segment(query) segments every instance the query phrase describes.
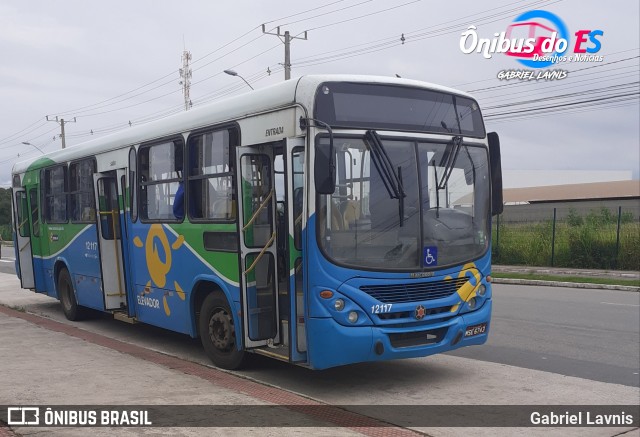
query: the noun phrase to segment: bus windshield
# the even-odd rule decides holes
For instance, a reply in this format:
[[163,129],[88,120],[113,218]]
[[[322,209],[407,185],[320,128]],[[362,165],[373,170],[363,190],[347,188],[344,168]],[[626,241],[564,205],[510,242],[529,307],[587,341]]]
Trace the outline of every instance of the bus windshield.
[[[318,241],[325,255],[336,263],[358,268],[381,270],[417,270],[435,268],[462,263],[476,258],[485,253],[489,244],[489,213],[490,197],[487,150],[482,147],[460,144],[455,157],[449,158],[453,150],[452,143],[412,140],[380,139],[402,188],[403,196],[394,196],[394,191],[388,188],[388,178],[376,160],[376,153],[366,136],[334,136],[336,156],[336,189],[332,195],[319,195]],[[317,141],[328,143],[327,137],[319,137]],[[449,178],[442,176],[450,171]]]

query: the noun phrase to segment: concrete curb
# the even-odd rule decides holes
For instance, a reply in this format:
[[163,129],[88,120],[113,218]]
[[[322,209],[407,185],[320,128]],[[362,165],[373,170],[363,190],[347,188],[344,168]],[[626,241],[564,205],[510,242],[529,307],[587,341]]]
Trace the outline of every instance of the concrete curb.
[[546,286],[589,289],[595,289],[614,290],[636,292],[640,292],[640,287],[629,286],[586,283],[563,282],[557,281],[530,280],[524,279],[498,278],[494,277],[492,283],[502,284],[521,285]]

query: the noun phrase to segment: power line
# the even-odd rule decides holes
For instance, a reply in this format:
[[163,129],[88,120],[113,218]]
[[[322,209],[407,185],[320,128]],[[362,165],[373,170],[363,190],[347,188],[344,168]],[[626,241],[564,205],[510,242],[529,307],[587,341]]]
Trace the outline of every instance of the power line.
[[636,81],[623,84],[613,85],[599,88],[580,91],[576,92],[544,97],[516,102],[492,106],[484,106],[484,111],[489,110],[517,106],[545,101],[561,99],[569,97],[573,97],[588,94],[596,94],[610,91],[616,88],[637,88],[640,82]]
[[[569,73],[573,73],[581,71],[595,68],[599,68],[604,66],[618,63],[639,58],[640,56],[636,56],[632,57],[626,58],[620,60],[608,62],[596,65],[575,70],[568,70]],[[503,84],[490,87],[475,89],[466,91],[470,93],[475,92],[483,92],[494,89],[501,88],[508,86],[512,86],[520,84],[524,82],[515,82],[511,83]]]
[[604,102],[601,104],[595,104],[591,106],[583,108],[565,108],[562,110],[558,110],[535,114],[531,115],[521,114],[517,117],[508,118],[510,117],[488,120],[487,121],[488,123],[495,124],[504,123],[527,120],[560,115],[574,114],[625,107],[634,106],[638,107],[638,103],[632,101],[628,101],[623,103],[618,103]]
[[[443,28],[438,28],[442,25],[463,20],[461,19],[454,19],[438,24],[402,34],[408,36],[412,34],[418,34],[403,41],[397,36],[380,39],[372,42],[351,46],[346,49],[336,50],[325,52],[312,56],[301,58],[296,63],[296,68],[304,68],[317,65],[352,58],[388,49],[398,45],[398,41],[402,41],[402,44],[414,43],[426,39],[441,36],[459,31],[459,27],[464,23],[458,23],[454,25]],[[534,6],[543,3],[548,4],[554,4],[563,0],[560,0],[550,3],[546,0],[542,0],[535,3],[531,3],[526,6],[510,9],[491,15],[481,17],[476,19],[476,22],[485,25],[502,19],[513,12],[525,9],[529,9]],[[472,17],[484,14],[486,12],[481,12],[466,16],[466,18]],[[341,52],[331,56],[327,56],[318,58],[318,56],[337,52]],[[488,11],[498,9],[512,5],[512,3],[498,8],[489,9]],[[433,29],[427,32],[422,32],[428,29]],[[486,21],[491,18],[496,19]],[[341,22],[331,24],[340,24]]]
[[[28,139],[27,141],[30,142],[49,134],[59,129],[58,128],[57,126],[43,133]],[[0,147],[0,151],[11,147],[15,147],[15,143],[19,140],[16,139],[10,144]],[[46,122],[45,120],[45,124],[46,126]]]
[[[0,164],[1,164],[12,161],[13,160],[17,160],[26,156],[34,153],[34,150],[29,150],[21,155],[18,152],[17,156],[5,159],[1,161],[0,160]],[[54,142],[55,140],[55,136],[53,139],[48,142],[44,145],[40,146],[33,146],[39,149],[44,149]]]
[[[218,96],[225,95],[235,91],[232,89],[228,91],[219,92],[219,91],[214,92],[216,96]],[[113,111],[105,111],[105,112],[90,114],[88,115],[92,116],[95,115],[99,115],[108,112],[115,112]],[[508,5],[503,6],[496,8],[491,9],[488,11],[494,10],[501,9],[510,5],[512,4],[510,4]],[[216,76],[220,74],[221,73],[218,73],[202,80],[202,81],[199,82],[203,82],[203,81],[211,78]],[[360,17],[355,17],[348,20],[344,20],[343,22],[352,21],[353,19],[362,18]],[[119,109],[125,109],[133,106],[137,106],[137,104],[135,105],[130,105]],[[153,98],[155,99],[146,100],[145,102],[141,102],[144,103],[151,101],[156,100],[157,100],[157,98]],[[398,5],[396,6],[388,9],[395,9],[395,8],[403,6],[404,5]],[[159,98],[173,93],[167,93],[162,96],[158,97]],[[340,22],[335,22],[337,23],[331,23],[331,25],[340,24]],[[327,5],[313,9],[319,9],[322,7],[329,6]],[[338,2],[332,2],[334,3],[330,3],[329,5],[337,3],[340,3]],[[383,12],[385,11],[378,11],[374,13],[378,13]],[[531,7],[531,4],[530,4],[526,6],[529,8]],[[304,13],[300,13],[298,14],[292,14],[295,15],[300,15]],[[256,57],[266,52],[266,51],[258,55],[256,55]],[[206,100],[200,99],[199,101],[208,101]],[[483,17],[483,19],[489,18],[487,17]],[[171,112],[174,110],[169,110],[167,111]],[[245,35],[249,33],[251,32],[250,30],[250,32],[247,32]],[[396,39],[394,39],[394,42],[398,40]],[[502,11],[503,14],[506,11]],[[366,14],[368,15],[372,15],[373,13],[371,14]],[[482,14],[483,13],[479,13],[478,15]],[[443,29],[439,29],[439,31],[441,30]],[[411,1],[409,4],[412,3]],[[272,48],[273,49],[268,49],[270,50],[274,49]],[[446,22],[444,23],[449,23],[447,22]],[[254,31],[252,30],[256,30],[254,29],[251,30]],[[200,67],[201,68],[205,66]],[[165,111],[164,111],[162,112],[167,112]],[[212,61],[213,62],[216,60]]]
[[[344,1],[346,0],[339,0],[321,6],[304,11],[275,19],[263,22],[266,24],[290,18],[301,15],[333,5]],[[269,29],[272,30],[274,29]]]
[[[115,110],[95,112],[95,110],[105,108],[131,99],[147,93],[153,90],[167,85],[174,82],[173,80],[169,80],[158,85],[152,88],[136,94],[114,102],[113,98],[103,102],[110,102],[109,104],[101,105],[91,105],[82,107],[86,109],[83,113],[85,117],[90,116],[102,115],[108,113],[114,112],[121,109],[127,109],[140,104],[147,103],[172,94],[174,92],[166,93],[155,98],[145,100],[137,104],[125,106]],[[232,51],[228,52],[209,62],[198,67],[194,71],[205,67],[242,48],[252,43],[263,35],[261,35],[244,44]],[[202,57],[194,61],[194,64],[247,35],[256,29],[252,29],[239,37]],[[366,16],[383,12],[387,10],[393,10],[404,5],[396,5],[394,7],[357,17],[347,20],[348,21]],[[333,2],[326,5],[315,8],[296,14],[293,14],[289,16],[301,15],[310,11],[320,9],[320,8],[329,6],[339,2]],[[219,75],[217,73],[198,82],[199,83]],[[510,4],[497,8],[493,8],[493,10],[500,9],[512,5]],[[159,79],[151,83],[157,83],[160,79]],[[261,53],[264,53],[274,48],[272,48]],[[121,95],[122,96],[129,94],[129,92]],[[162,78],[165,78],[170,75],[166,75]],[[145,87],[138,87],[139,90]],[[92,108],[91,111],[85,108]],[[331,23],[335,25],[340,23]],[[88,114],[84,114],[87,112],[91,112]],[[254,58],[260,55],[258,55],[253,57]]]
[[31,124],[25,128],[15,133],[1,139],[0,140],[0,144],[2,144],[7,140],[11,141],[10,140],[14,137],[20,135],[20,134],[38,124],[40,124],[41,125],[36,128],[34,128],[34,130],[39,129],[37,128],[41,127],[46,124],[46,123],[41,120],[43,119],[38,119],[37,121]]
[[[617,80],[631,76],[638,77],[637,68],[635,71],[610,74],[603,78],[598,77],[575,80],[568,80],[569,85],[566,84],[564,80],[554,84],[529,83],[529,85],[538,85],[535,89],[520,91],[519,96],[523,94],[528,95],[534,94],[537,95],[543,94],[559,87],[563,90],[571,89],[604,82],[609,82],[612,80]],[[480,98],[482,102],[492,101],[493,102],[507,101],[514,98],[514,93],[504,93]],[[505,99],[499,99],[500,97],[504,97],[509,96]],[[602,72],[606,73],[607,71]]]
[[[463,86],[482,82],[493,81],[497,78],[494,75],[493,77],[485,79],[478,80],[470,82],[455,84],[451,85],[451,87],[458,88]],[[631,51],[635,51],[640,50],[640,48],[632,48],[634,49],[629,49],[611,53],[608,53],[604,55],[603,56],[607,57],[622,53],[625,53]]]
[[533,111],[538,111],[571,106],[581,104],[591,103],[610,100],[620,98],[624,98],[633,96],[637,96],[631,98],[636,98],[640,93],[636,92],[632,93],[626,93],[603,97],[592,99],[587,99],[575,102],[566,103],[562,104],[541,106],[525,109],[507,112],[501,112],[490,114],[486,114],[483,118],[488,119],[505,115],[511,116],[515,114],[522,113],[530,113]]
[[[513,3],[469,15],[448,21],[409,32],[405,32],[406,35],[437,27],[445,24],[461,20],[465,18],[471,18],[485,13],[486,12],[510,6],[517,3],[522,3],[522,1],[518,1]],[[360,44],[347,47],[346,50],[350,50],[364,46],[374,45],[381,43],[386,43],[390,42],[397,43],[399,40],[397,34],[392,36]],[[343,51],[346,49],[344,48],[323,52],[313,55],[299,58],[299,61],[317,58],[316,57]],[[524,8],[518,8],[509,11],[519,10]],[[539,3],[544,3],[546,1],[538,2]],[[530,6],[533,6],[537,3],[535,3]],[[503,12],[509,12],[508,10]]]
[[[68,115],[72,113],[76,114],[102,108],[134,98],[147,93],[156,89],[173,83],[173,79],[164,82],[150,89],[126,98],[121,100],[121,98],[141,90],[166,79],[174,76],[180,71],[176,69],[156,79],[113,97],[98,102],[93,104],[83,106],[66,111],[58,112],[60,116]],[[242,39],[251,33],[259,29],[259,25],[252,28],[248,31],[226,43],[214,50],[194,60],[191,64],[196,64],[225,48]],[[289,15],[265,22],[268,23],[307,13],[339,3],[345,0],[339,0],[324,5],[308,9],[304,11],[295,14]],[[243,45],[235,50],[224,55],[225,56],[236,51],[263,36],[262,33],[260,36]],[[211,62],[198,66],[194,71],[203,67],[211,64]],[[218,61],[221,57],[216,59]],[[116,102],[112,101],[119,100]]]
[[412,0],[412,1],[402,4],[394,6],[393,7],[370,13],[344,20],[308,29],[305,31],[311,31],[333,26],[338,24],[342,24],[370,16],[396,9],[416,3],[423,0]]
[[[374,0],[364,0],[364,1],[351,5],[342,8],[319,14],[309,17],[289,22],[279,25],[282,27],[320,17],[323,16],[329,15],[334,13],[339,12],[359,6],[366,3],[369,3]],[[269,29],[272,30],[274,29]]]

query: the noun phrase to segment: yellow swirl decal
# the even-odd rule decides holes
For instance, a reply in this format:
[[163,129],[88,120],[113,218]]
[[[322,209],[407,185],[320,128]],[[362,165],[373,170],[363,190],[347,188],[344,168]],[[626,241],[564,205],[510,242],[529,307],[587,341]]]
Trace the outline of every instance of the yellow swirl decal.
[[[179,235],[174,243],[170,246],[168,238],[162,225],[158,224],[151,225],[144,244],[139,237],[135,237],[133,242],[136,247],[140,248],[144,247],[145,251],[147,268],[151,279],[147,284],[142,294],[149,293],[151,284],[158,288],[164,288],[167,283],[167,275],[171,271],[173,258],[172,254],[172,250],[178,250],[184,243],[184,236]],[[164,311],[167,316],[170,316],[171,311],[168,297],[174,296],[172,292],[165,292],[162,299]],[[177,281],[172,281],[179,298],[183,301],[186,299],[185,293]]]
[[[481,274],[474,263],[469,263],[464,265],[458,275],[458,279],[466,277],[468,280],[456,291],[460,299],[460,303],[453,306],[450,311],[455,312],[458,310],[461,304],[468,301],[472,298],[476,297],[476,292],[481,282]],[[444,280],[448,280],[452,279],[449,275]]]

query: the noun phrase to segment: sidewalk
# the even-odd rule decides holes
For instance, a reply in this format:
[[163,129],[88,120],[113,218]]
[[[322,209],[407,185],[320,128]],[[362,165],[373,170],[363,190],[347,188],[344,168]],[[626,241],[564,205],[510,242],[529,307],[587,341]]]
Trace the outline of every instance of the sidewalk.
[[[492,265],[492,273],[508,273],[527,274],[574,277],[618,279],[631,280],[640,281],[640,272],[636,271],[624,271],[608,270],[586,269],[563,268],[551,267],[515,266]],[[601,289],[640,292],[640,286],[622,285],[615,285],[554,281],[527,279],[493,278],[493,282],[499,284],[527,285],[542,286],[552,286],[576,288]]]
[[[222,428],[181,427],[177,428],[116,428],[102,427],[89,429],[61,427],[57,428],[17,427],[12,430],[19,435],[29,435],[44,432],[48,435],[71,436],[133,436],[142,434],[165,435],[211,436],[215,435],[242,436],[258,431],[261,436],[276,437],[288,435],[329,436],[373,435],[353,425],[359,422],[371,426],[376,420],[338,410],[323,415],[296,411],[294,405],[305,406],[326,405],[278,388],[260,384],[217,369],[197,364],[27,313],[23,313],[0,306],[0,333],[2,331],[0,377],[0,405],[18,406],[41,405],[169,405],[237,405],[238,409],[232,412],[238,426]],[[254,409],[251,417],[243,417],[239,411],[246,405],[281,405],[289,411],[281,423],[295,423],[301,426],[282,428],[273,427],[274,417],[268,417],[268,411]],[[389,427],[399,436],[419,435],[409,430]],[[5,429],[0,421],[0,436],[12,436],[13,432]],[[243,427],[242,422],[263,423],[264,427]],[[183,423],[193,423],[185,416]]]
[[598,269],[581,269],[569,268],[547,267],[518,266],[492,265],[492,271],[498,273],[517,273],[561,276],[571,276],[586,277],[640,280],[640,271],[596,270]]

